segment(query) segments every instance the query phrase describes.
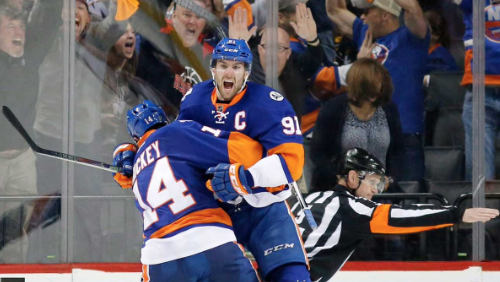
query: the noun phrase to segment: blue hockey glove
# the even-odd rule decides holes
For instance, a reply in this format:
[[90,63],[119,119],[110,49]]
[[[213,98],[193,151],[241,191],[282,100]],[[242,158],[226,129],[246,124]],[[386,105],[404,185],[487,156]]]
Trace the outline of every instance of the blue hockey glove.
[[235,199],[239,196],[244,195],[251,194],[252,192],[251,186],[253,186],[253,178],[249,172],[244,170],[244,166],[238,163],[236,164],[220,164],[214,167],[210,167],[205,173],[211,177],[211,180],[207,181],[207,188],[215,193],[220,200],[224,202],[230,201]]
[[122,173],[114,173],[113,176],[116,182],[124,189],[128,189],[132,187],[133,169],[135,154],[138,148],[135,144],[129,143],[122,143],[115,148],[113,155],[113,161],[112,166],[122,167]]

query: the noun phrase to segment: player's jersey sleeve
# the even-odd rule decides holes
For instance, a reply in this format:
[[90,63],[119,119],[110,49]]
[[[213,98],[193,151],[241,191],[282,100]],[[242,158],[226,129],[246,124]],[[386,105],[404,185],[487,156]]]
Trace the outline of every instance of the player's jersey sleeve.
[[261,159],[263,152],[262,146],[256,141],[243,134],[236,132],[230,132],[211,128],[192,121],[188,121],[178,120],[169,127],[175,127],[173,133],[176,137],[174,142],[190,149],[188,150],[173,150],[169,152],[170,158],[175,159],[175,158],[182,159],[203,170],[205,170],[220,163],[241,163],[247,167],[251,166]]
[[213,89],[213,83],[210,81],[205,81],[195,85],[186,92],[181,101],[180,108],[178,116],[176,120],[195,120],[196,112],[200,110],[198,108],[203,104],[203,97],[206,95],[210,95]]
[[256,139],[261,143],[268,156],[256,164],[250,171],[254,177],[255,186],[270,187],[292,182],[297,180],[301,177],[304,163],[304,151],[302,141],[303,140],[297,116],[288,101],[282,97],[280,93],[275,92],[278,101],[272,101],[263,105],[255,110],[257,112],[253,116],[256,120],[251,124],[259,126],[260,133]]
[[176,120],[190,120],[189,114],[187,109],[192,100],[192,91],[196,89],[197,85],[194,85],[191,89],[186,92],[181,101],[181,104],[178,116],[177,116]]

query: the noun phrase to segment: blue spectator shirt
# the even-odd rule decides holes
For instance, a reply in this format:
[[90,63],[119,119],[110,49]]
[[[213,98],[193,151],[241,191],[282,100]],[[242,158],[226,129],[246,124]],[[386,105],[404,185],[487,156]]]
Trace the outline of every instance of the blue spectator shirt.
[[[402,26],[393,32],[376,40],[377,45],[373,51],[373,57],[379,61],[386,67],[390,74],[394,85],[394,91],[392,99],[397,105],[401,116],[401,121],[404,134],[422,134],[424,125],[424,95],[422,86],[423,78],[426,73],[428,52],[430,41],[430,30],[428,30],[425,38],[421,39],[416,36],[406,26]],[[353,25],[353,39],[356,43],[359,51],[368,28],[361,19],[357,18]]]

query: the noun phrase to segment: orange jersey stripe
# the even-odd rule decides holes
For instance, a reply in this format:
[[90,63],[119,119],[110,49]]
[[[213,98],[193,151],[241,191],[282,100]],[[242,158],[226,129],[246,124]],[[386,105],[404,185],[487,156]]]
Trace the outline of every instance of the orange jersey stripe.
[[162,238],[171,233],[181,229],[185,227],[197,224],[220,223],[230,226],[232,226],[232,222],[229,216],[220,208],[214,208],[212,209],[208,209],[197,211],[187,215],[172,223],[158,230],[152,234],[150,238]]
[[259,282],[262,282],[258,274],[257,268],[257,264],[256,263],[254,264],[250,258],[248,258],[245,252],[245,248],[240,244],[236,242],[232,242],[237,245],[241,251],[244,257],[247,258],[251,266],[255,272],[255,274]]
[[307,266],[307,267],[310,271],[310,266],[306,251],[301,234],[298,224],[296,223],[294,214],[293,214],[287,201],[284,201],[285,204],[287,208],[288,213],[294,223],[297,234],[300,242],[301,246],[305,259]]
[[142,265],[142,282],[148,282],[150,281],[149,270],[149,266],[147,265]]
[[228,5],[229,8],[226,7],[226,12],[228,16],[230,15],[234,20],[234,14],[237,8],[241,8],[242,10],[246,10],[247,16],[247,27],[251,27],[254,23],[253,19],[252,8],[250,4],[247,0],[241,0],[239,1],[235,1],[230,4],[230,6]]
[[263,154],[263,149],[260,143],[239,132],[231,132],[229,136],[228,143],[228,154],[230,163],[239,163],[243,164],[246,169],[252,166],[262,158]]
[[266,188],[267,191],[271,193],[277,192],[281,192],[281,191],[285,190],[285,189],[287,185],[279,185],[281,186],[274,187],[270,187]]
[[151,130],[145,133],[137,143],[138,147],[141,147],[142,145],[148,137],[156,131],[156,129],[152,129],[154,130]]
[[452,226],[454,224],[445,224],[433,226],[417,227],[397,227],[389,226],[388,224],[391,205],[387,204],[383,204],[385,205],[378,206],[374,212],[372,219],[370,223],[370,226],[372,233],[389,234],[404,234],[415,233],[432,230],[448,227]]
[[313,128],[317,119],[320,109],[317,109],[307,114],[302,116],[301,121],[301,131],[303,132],[307,132],[312,128]]
[[278,146],[268,151],[268,155],[279,154],[284,158],[287,165],[289,171],[292,177],[295,181],[299,179],[302,175],[304,163],[304,149],[302,144],[294,143],[285,143]]

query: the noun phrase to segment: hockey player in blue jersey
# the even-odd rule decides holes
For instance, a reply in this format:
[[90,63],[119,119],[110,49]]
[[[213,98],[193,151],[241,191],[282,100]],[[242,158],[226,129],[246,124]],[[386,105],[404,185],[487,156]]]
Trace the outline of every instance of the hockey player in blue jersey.
[[251,73],[252,53],[245,41],[225,38],[214,49],[211,63],[213,80],[205,81],[194,86],[183,98],[178,120],[193,120],[216,129],[240,132],[259,142],[264,147],[263,158],[250,168],[240,164],[221,164],[208,170],[209,175],[213,175],[210,186],[224,203],[220,204],[230,215],[238,242],[246,247],[255,257],[262,276],[267,282],[309,281],[308,262],[297,227],[287,205],[284,201],[291,193],[287,186],[282,184],[294,182],[301,176],[304,163],[304,152],[302,142],[302,135],[297,117],[292,107],[282,94],[271,88],[246,81]]
[[262,146],[257,142],[237,132],[228,132],[203,126],[193,121],[176,121],[169,125],[163,110],[151,102],[146,101],[127,112],[127,129],[138,146],[130,143],[121,144],[115,149],[113,165],[123,167],[123,173],[117,173],[114,177],[123,188],[132,188],[136,198],[136,205],[143,217],[144,241],[141,252],[142,274],[143,282],[151,281],[166,282],[176,281],[209,282],[231,281],[252,282],[260,281],[255,270],[236,241],[230,217],[218,205],[213,193],[205,187],[207,168],[225,162],[243,162],[249,166],[259,160],[262,154]]

